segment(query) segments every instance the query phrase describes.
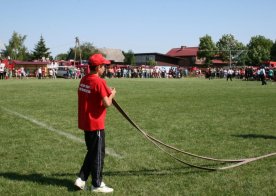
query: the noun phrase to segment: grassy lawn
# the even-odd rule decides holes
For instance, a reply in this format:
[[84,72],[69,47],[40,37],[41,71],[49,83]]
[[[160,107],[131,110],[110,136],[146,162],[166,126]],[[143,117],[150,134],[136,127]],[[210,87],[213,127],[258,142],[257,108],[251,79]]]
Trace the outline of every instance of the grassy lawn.
[[[236,159],[253,157],[276,152],[276,83],[269,82],[267,86],[261,86],[261,82],[235,80],[231,82],[224,80],[208,80],[196,78],[178,79],[107,79],[108,86],[116,87],[117,93],[116,100],[136,123],[150,134],[166,143],[193,153],[218,158]],[[0,195],[92,195],[89,191],[83,192],[75,191],[73,185],[74,181],[82,163],[86,150],[83,141],[83,133],[77,127],[77,89],[79,80],[45,80],[28,79],[24,80],[14,80],[0,81],[0,158]],[[211,172],[192,168],[175,161],[151,144],[124,119],[113,106],[108,111],[106,122],[106,143],[108,153],[105,160],[104,175],[104,182],[114,188],[114,195],[270,195],[276,195],[276,156],[254,162],[231,170]],[[221,166],[213,162],[203,161],[185,156],[177,155],[182,159],[195,164],[212,167]]]

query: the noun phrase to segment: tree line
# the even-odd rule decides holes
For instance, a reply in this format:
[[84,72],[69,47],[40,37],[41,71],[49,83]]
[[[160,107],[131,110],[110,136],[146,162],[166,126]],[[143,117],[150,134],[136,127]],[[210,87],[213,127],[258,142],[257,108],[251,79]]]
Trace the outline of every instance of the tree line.
[[47,59],[52,60],[59,60],[80,59],[88,59],[88,58],[91,54],[96,53],[98,52],[97,48],[94,47],[92,43],[86,42],[82,44],[77,48],[73,47],[69,48],[68,52],[61,53],[54,57],[51,55],[50,48],[46,47],[46,44],[44,39],[42,35],[41,35],[39,40],[35,46],[34,47],[33,51],[29,51],[25,45],[24,46],[24,41],[25,41],[27,37],[26,35],[22,35],[16,32],[13,32],[12,36],[9,41],[9,43],[4,45],[5,49],[1,50],[0,54],[2,58],[8,58],[12,60],[30,61],[37,60]]
[[251,37],[249,44],[245,45],[234,38],[234,36],[230,34],[226,34],[221,37],[217,43],[213,42],[211,36],[207,35],[200,38],[198,57],[205,58],[206,65],[211,65],[212,59],[220,59],[223,61],[232,62],[237,65],[260,65],[264,62],[269,61],[276,61],[276,42],[266,38],[260,35]]
[[[250,42],[246,45],[236,40],[234,36],[230,34],[225,34],[215,43],[210,35],[206,35],[198,39],[200,42],[199,46],[198,57],[205,59],[205,63],[207,66],[212,64],[212,59],[220,59],[223,61],[231,62],[237,65],[259,65],[266,61],[276,61],[276,39],[274,42],[271,40],[260,35],[251,37]],[[45,41],[42,35],[34,47],[33,51],[28,50],[24,43],[27,37],[26,35],[22,35],[14,31],[8,43],[5,47],[0,53],[2,58],[8,58],[12,60],[18,60],[29,61],[46,59],[53,60],[85,59],[87,59],[90,55],[98,52],[98,50],[92,43],[86,42],[79,45],[78,48],[74,47],[69,48],[67,52],[61,53],[54,57],[51,55],[50,48],[47,48]],[[135,65],[135,59],[133,51],[131,50],[122,53],[125,55],[125,64]]]

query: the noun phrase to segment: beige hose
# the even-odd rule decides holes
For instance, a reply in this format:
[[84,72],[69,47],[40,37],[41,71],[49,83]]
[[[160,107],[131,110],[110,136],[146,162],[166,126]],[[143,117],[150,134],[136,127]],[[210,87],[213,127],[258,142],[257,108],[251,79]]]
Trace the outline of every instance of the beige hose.
[[[274,156],[276,155],[276,152],[256,157],[240,159],[220,159],[192,154],[192,153],[181,150],[167,144],[166,144],[150,135],[141,129],[124,111],[117,102],[113,98],[113,104],[116,108],[125,118],[134,127],[141,133],[145,136],[145,138],[151,142],[155,145],[161,150],[176,160],[180,162],[189,166],[201,169],[213,171],[220,170],[224,170],[234,168],[254,161],[265,158],[269,157]],[[166,150],[164,149],[170,149],[175,151],[176,152],[184,154],[201,159],[226,163],[231,163],[233,164],[223,167],[212,168],[210,167],[204,167],[192,164],[182,160],[176,157],[170,153]]]

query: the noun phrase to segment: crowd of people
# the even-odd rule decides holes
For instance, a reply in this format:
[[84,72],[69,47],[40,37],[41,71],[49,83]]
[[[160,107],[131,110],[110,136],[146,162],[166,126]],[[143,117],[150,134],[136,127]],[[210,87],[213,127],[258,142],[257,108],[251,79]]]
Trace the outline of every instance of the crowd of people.
[[[30,77],[40,79],[45,79],[49,78],[52,79],[56,79],[58,76],[58,68],[55,68],[39,67],[31,72],[27,67],[27,69],[22,66],[19,68],[9,69],[4,66],[0,65],[0,79],[26,79]],[[77,68],[67,68],[63,73],[65,74],[59,76],[62,77],[73,79],[77,79],[82,78],[85,74],[83,69]]]
[[27,68],[26,71],[24,67],[21,67],[17,69],[13,69],[13,70],[5,68],[4,66],[0,65],[0,79],[12,79],[13,77],[17,79],[18,77],[18,79],[22,79],[28,77],[30,72],[29,71]]
[[204,77],[210,80],[213,79],[220,79],[224,78],[231,81],[233,78],[247,80],[261,80],[263,75],[265,79],[272,80],[276,80],[276,68],[262,66],[258,67],[248,66],[240,68],[239,67],[231,68],[218,68],[212,67],[200,69],[199,68],[195,68],[172,67],[157,67],[159,66],[152,67],[148,66],[132,67],[131,66],[125,67],[121,67],[111,66],[106,69],[105,76],[109,78],[181,78],[190,76],[195,77]]
[[[204,77],[209,80],[216,79],[220,79],[224,78],[231,81],[234,77],[235,79],[250,80],[262,80],[264,84],[266,80],[276,81],[276,68],[263,66],[257,67],[250,66],[229,68],[230,67],[220,68],[216,67],[202,68],[198,68],[194,67],[190,68],[186,67],[166,66],[134,66],[116,65],[106,66],[105,73],[102,75],[107,78],[174,78],[197,77]],[[59,68],[54,68],[40,67],[35,70],[32,70],[32,74],[28,68],[27,69],[22,66],[19,68],[9,69],[5,67],[3,63],[1,63],[0,68],[0,79],[9,79],[13,78],[18,79],[22,79],[30,77],[35,77],[39,79],[44,79],[48,78],[55,79],[58,77],[64,77],[70,79],[79,79],[83,77],[87,71],[85,67],[80,68],[76,67],[65,67],[64,73],[62,75],[58,74]]]
[[189,72],[187,68],[185,69],[178,67],[169,67],[162,66],[164,67],[158,66],[151,67],[149,66],[109,66],[111,67],[107,67],[105,74],[106,77],[111,78],[180,78],[184,76],[188,76],[188,72]]
[[34,76],[39,79],[50,77],[48,78],[56,78],[55,73],[57,73],[53,70],[49,70],[49,72],[45,70],[40,67],[36,70],[34,74],[31,73],[29,69],[25,69],[23,66],[17,69],[16,68],[12,69],[4,68],[4,71],[0,74],[2,75],[1,79],[13,79],[11,78],[19,79],[23,79],[28,78]]
[[261,80],[262,77],[269,80],[275,80],[276,72],[276,68],[261,66],[259,67],[247,66],[243,68],[224,68],[226,69],[220,68],[208,68],[205,73],[205,77],[209,79],[210,80],[216,78],[226,78],[232,80],[232,78],[248,80]]

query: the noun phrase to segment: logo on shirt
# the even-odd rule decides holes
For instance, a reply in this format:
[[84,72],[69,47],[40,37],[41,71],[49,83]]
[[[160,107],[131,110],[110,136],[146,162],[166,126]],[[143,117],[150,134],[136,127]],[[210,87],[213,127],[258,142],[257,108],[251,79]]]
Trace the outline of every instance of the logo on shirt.
[[91,93],[90,86],[89,85],[81,84],[80,83],[79,91],[80,91],[90,94]]

